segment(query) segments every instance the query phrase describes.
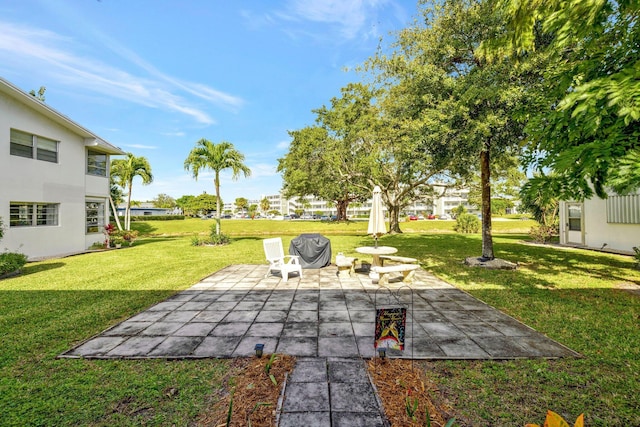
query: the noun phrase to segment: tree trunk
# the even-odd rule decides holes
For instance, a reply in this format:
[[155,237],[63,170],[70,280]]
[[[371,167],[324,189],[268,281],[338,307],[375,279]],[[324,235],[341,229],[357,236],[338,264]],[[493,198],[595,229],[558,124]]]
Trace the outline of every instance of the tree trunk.
[[490,142],[486,144],[485,149],[480,153],[481,173],[482,205],[482,258],[486,260],[492,260],[495,258],[493,249],[491,215],[491,194],[490,171]]
[[[113,200],[111,196],[109,196],[109,199],[110,203],[118,229],[118,230],[122,231],[122,227],[120,223],[117,211],[117,209]],[[107,219],[107,223],[109,222]]]
[[216,194],[216,235],[220,235],[221,231],[221,207],[220,190],[219,173],[217,170],[215,173],[214,183]]
[[347,220],[347,214],[346,214],[349,202],[347,201],[349,200],[339,200],[336,205],[337,211],[337,220],[339,221],[343,221]]
[[132,182],[129,182],[128,186],[128,190],[127,203],[125,213],[125,230],[129,231],[130,229],[130,220],[131,212],[130,214],[131,206],[132,186]]
[[399,216],[400,210],[398,206],[393,206],[389,211],[389,223],[390,221],[389,229],[389,233],[403,233],[400,229],[399,222]]

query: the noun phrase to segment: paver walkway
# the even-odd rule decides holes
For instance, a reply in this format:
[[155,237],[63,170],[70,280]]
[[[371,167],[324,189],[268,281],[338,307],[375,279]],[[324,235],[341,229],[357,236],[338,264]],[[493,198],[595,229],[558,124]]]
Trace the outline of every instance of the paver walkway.
[[[286,283],[276,276],[265,278],[267,265],[233,265],[220,270],[191,287],[80,344],[59,357],[112,359],[131,358],[228,358],[254,355],[255,343],[264,343],[264,353],[277,353],[297,356],[299,361],[287,385],[279,426],[384,426],[373,392],[362,359],[374,357],[373,339],[376,308],[401,305],[407,307],[406,347],[404,352],[394,356],[416,359],[495,359],[575,357],[579,354],[422,270],[418,270],[411,286],[392,283],[387,289],[374,284],[365,273],[352,278],[338,278],[336,267],[303,271],[304,278],[291,277]],[[328,397],[317,405],[305,397],[310,394]],[[346,403],[341,393],[350,395],[349,407],[340,407]],[[348,380],[339,381],[340,374]]]

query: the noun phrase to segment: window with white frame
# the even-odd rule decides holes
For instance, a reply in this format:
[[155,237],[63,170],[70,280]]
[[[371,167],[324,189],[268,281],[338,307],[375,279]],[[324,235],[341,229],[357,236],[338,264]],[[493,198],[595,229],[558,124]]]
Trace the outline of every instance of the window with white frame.
[[58,163],[58,152],[59,142],[49,138],[34,135],[14,129],[10,129],[10,154],[12,155],[40,160],[54,163]]
[[10,227],[54,226],[59,225],[59,204],[51,203],[16,202],[10,202],[10,214],[9,223]]
[[91,150],[87,150],[87,174],[99,176],[107,176],[107,164],[108,158],[106,154]]
[[102,232],[102,228],[105,223],[105,201],[86,201],[86,234],[94,233],[98,233]]

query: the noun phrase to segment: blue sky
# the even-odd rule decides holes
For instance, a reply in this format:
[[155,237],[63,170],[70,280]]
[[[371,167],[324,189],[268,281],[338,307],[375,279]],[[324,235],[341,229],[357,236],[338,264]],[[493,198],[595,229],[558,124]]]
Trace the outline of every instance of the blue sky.
[[410,25],[416,16],[416,0],[249,0],[245,1],[199,0],[5,0],[0,3],[0,75],[26,91],[46,86],[46,103],[116,146],[149,160],[155,181],[146,187],[134,181],[134,200],[150,200],[162,192],[176,198],[186,194],[214,193],[211,173],[201,173],[197,182],[183,168],[184,159],[201,137],[215,142],[228,141],[244,154],[253,176],[232,181],[229,173],[222,176],[221,196],[226,203],[240,197],[255,199],[279,191],[282,181],[276,170],[277,159],[285,155],[290,140],[287,131],[314,124],[313,110],[327,104],[346,84],[362,79],[352,69],[374,54],[381,38],[391,40],[390,33]]

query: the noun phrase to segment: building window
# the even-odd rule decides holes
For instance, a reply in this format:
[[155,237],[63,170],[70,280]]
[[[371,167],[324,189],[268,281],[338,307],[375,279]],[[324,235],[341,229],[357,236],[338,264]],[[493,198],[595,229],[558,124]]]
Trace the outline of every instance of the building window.
[[105,223],[104,217],[105,207],[105,202],[92,201],[90,202],[86,202],[86,234],[95,233],[99,233],[102,231],[101,229]]
[[58,150],[59,142],[51,139],[26,133],[11,128],[10,133],[10,154],[13,155],[28,158],[35,158],[39,160],[46,161],[54,163],[58,163]]
[[20,202],[10,202],[10,227],[39,226],[57,226],[59,222],[58,220],[59,204],[32,203]]
[[88,150],[87,159],[87,173],[91,175],[102,176],[107,176],[107,156],[106,154],[90,150]]

